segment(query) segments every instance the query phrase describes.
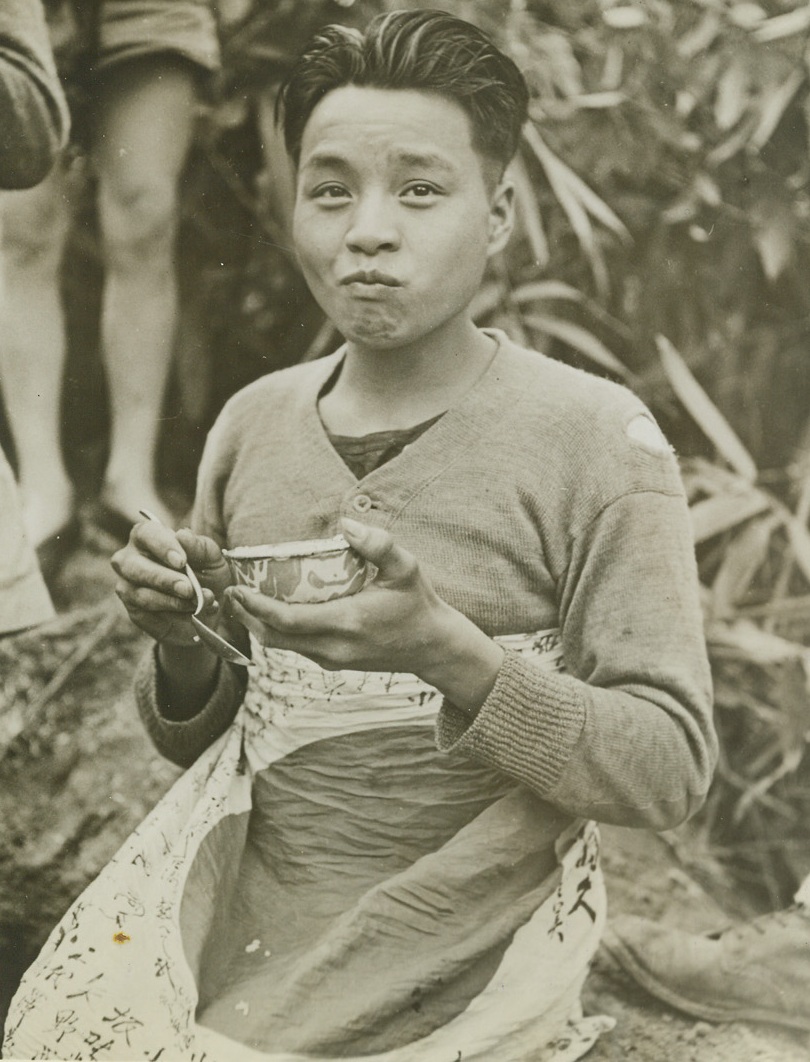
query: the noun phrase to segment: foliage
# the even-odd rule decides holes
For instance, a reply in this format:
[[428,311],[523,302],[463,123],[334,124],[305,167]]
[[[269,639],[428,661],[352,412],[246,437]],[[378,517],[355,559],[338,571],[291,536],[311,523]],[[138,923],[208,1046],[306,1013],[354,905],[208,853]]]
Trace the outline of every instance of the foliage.
[[718,775],[702,821],[707,845],[727,858],[772,902],[786,902],[798,877],[807,872],[810,673],[810,426],[808,418],[807,306],[808,188],[808,44],[810,8],[803,2],[596,0],[572,6],[554,2],[513,5],[510,48],[529,74],[535,97],[519,173],[524,239],[512,253],[507,301],[519,334],[571,361],[588,360],[597,371],[612,371],[647,397],[681,453],[693,520],[716,688],[717,721],[722,747]]

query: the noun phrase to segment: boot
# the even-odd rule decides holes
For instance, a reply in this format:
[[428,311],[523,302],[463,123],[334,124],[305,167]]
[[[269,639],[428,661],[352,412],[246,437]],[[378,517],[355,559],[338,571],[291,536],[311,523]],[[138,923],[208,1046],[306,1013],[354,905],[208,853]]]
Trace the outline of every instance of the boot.
[[668,928],[639,917],[623,916],[608,924],[602,944],[625,971],[654,996],[677,1009],[695,1017],[713,1021],[743,1020],[769,1022],[810,1031],[810,908],[797,904],[783,911],[769,914],[717,933],[699,936]]

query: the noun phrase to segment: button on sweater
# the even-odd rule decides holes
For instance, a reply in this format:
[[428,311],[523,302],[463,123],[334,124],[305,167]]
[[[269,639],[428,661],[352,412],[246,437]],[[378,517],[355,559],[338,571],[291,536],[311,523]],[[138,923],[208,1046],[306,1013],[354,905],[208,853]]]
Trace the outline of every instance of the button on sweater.
[[[445,701],[436,722],[436,743],[441,750],[459,749],[521,782],[559,813],[632,826],[671,828],[698,808],[706,795],[716,757],[710,684],[688,510],[676,460],[642,403],[625,388],[524,349],[494,331],[500,345],[490,366],[461,400],[400,454],[358,481],[332,446],[317,412],[318,395],[344,353],[266,376],[231,398],[211,431],[200,468],[193,527],[227,547],[332,536],[342,515],[356,516],[355,498],[371,499],[363,521],[387,528],[400,544],[415,555],[439,594],[491,636],[559,629],[566,672],[548,672],[508,649],[494,689],[474,716]],[[155,655],[150,653],[138,673],[137,689],[140,712],[159,750],[186,765],[231,724],[244,694],[244,673],[223,664],[211,699],[195,718],[175,723],[164,717]]]

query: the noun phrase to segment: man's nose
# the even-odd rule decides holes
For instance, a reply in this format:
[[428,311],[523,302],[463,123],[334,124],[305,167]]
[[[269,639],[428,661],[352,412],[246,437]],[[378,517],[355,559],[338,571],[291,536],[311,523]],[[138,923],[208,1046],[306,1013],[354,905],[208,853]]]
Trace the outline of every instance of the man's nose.
[[379,194],[370,194],[359,199],[355,204],[350,226],[346,234],[346,245],[354,253],[374,254],[386,250],[396,249],[399,245],[400,238],[395,216],[395,207],[386,196]]

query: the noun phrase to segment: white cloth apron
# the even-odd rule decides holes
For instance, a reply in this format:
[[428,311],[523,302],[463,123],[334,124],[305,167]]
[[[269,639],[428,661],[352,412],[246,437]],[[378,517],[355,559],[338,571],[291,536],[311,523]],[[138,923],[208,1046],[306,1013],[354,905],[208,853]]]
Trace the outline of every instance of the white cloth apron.
[[[324,671],[301,656],[254,645],[249,689],[234,723],[175,784],[56,926],[14,997],[7,1020],[4,1058],[184,1060],[203,1062],[314,1062],[316,1055],[257,1051],[194,1021],[199,992],[180,930],[180,910],[187,874],[203,839],[223,817],[249,811],[254,773],[309,743],[369,729],[416,724],[433,727],[441,695],[410,674]],[[490,982],[459,1015],[428,1035],[392,1050],[355,1057],[357,1062],[568,1062],[580,1058],[615,1021],[605,1016],[582,1018],[579,993],[604,925],[606,903],[599,861],[598,831],[593,823],[577,823],[556,842],[561,872],[556,889],[515,934]],[[504,645],[537,658],[541,665],[555,670],[563,665],[556,631],[498,639]]]

